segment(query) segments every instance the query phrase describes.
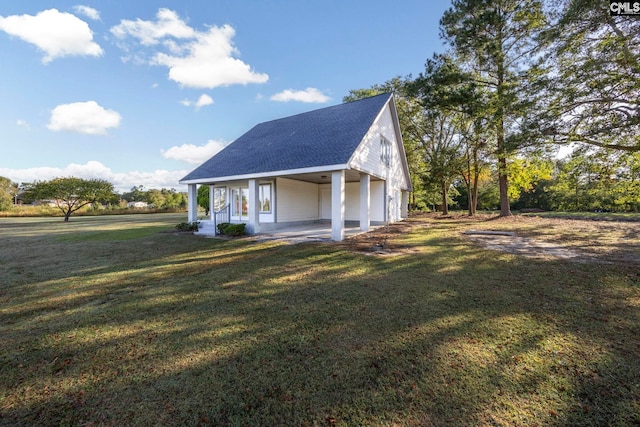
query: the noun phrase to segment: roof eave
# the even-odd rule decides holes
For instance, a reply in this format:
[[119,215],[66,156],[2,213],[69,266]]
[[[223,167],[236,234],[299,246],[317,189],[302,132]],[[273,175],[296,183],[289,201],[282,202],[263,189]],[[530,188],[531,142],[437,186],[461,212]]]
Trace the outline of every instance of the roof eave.
[[305,168],[276,171],[272,171],[249,174],[236,175],[185,180],[178,181],[181,185],[189,184],[206,184],[216,182],[221,182],[242,180],[251,179],[269,178],[274,177],[310,173],[325,172],[350,169],[348,164],[336,164],[332,165],[327,165]]

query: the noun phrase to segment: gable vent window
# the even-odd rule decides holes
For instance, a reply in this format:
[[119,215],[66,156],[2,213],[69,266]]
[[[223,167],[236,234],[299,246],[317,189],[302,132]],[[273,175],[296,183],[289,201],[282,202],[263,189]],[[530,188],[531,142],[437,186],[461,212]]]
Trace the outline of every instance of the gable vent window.
[[382,163],[387,166],[391,166],[391,142],[388,140],[383,136],[381,136],[380,141],[380,157],[381,163]]

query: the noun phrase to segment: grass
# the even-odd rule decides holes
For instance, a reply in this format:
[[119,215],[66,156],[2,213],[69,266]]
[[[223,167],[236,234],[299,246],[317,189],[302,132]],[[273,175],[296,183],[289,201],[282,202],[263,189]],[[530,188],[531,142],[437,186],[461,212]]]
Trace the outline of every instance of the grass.
[[640,221],[640,213],[622,212],[571,212],[552,211],[548,212],[530,213],[522,214],[526,216],[537,216],[545,218],[577,219],[601,221],[629,221],[636,222]]
[[[168,233],[185,215],[162,215],[73,218],[68,225],[54,219],[16,218],[0,220],[0,425],[431,425],[435,426],[636,425],[640,422],[640,280],[637,261],[590,263],[527,259],[470,245],[459,231],[465,227],[511,227],[543,239],[545,231],[528,223],[427,219],[425,226],[394,237],[392,244],[410,249],[406,254],[386,257],[368,256],[340,244],[319,243],[288,245],[272,241],[257,243],[250,239],[222,240]],[[569,228],[557,229],[567,242],[587,238]]]

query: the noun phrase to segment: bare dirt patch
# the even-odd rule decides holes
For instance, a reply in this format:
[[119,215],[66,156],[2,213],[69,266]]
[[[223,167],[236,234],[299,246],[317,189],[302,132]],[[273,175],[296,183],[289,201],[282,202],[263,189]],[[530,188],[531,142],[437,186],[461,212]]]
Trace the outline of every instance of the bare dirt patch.
[[488,249],[501,251],[533,258],[558,258],[563,259],[586,260],[586,258],[592,258],[577,252],[561,245],[540,241],[536,241],[530,238],[517,236],[515,233],[511,235],[503,234],[486,234],[464,233],[468,240],[476,244],[484,247]]
[[404,221],[347,239],[346,243],[353,251],[382,256],[409,254],[413,249],[402,246],[401,239],[394,239],[399,234],[435,226],[448,225],[455,231],[459,231],[462,237],[472,243],[486,248],[534,258],[546,258],[565,259],[583,262],[601,262],[640,265],[640,223],[624,221],[601,221],[547,218],[515,215],[511,217],[501,218],[496,215],[483,214],[478,216],[429,214],[410,217]]
[[402,245],[396,237],[399,235],[411,232],[421,228],[425,228],[431,225],[420,217],[413,217],[404,221],[391,224],[381,227],[369,232],[350,237],[343,242],[351,250],[369,255],[384,256],[388,256],[403,255],[413,253],[415,250],[406,246]]
[[[627,263],[640,264],[640,223],[624,221],[603,221],[548,218],[521,216],[513,216],[504,218],[494,217],[480,221],[472,226],[479,229],[513,231],[517,235],[502,249],[510,252],[530,256],[548,256],[558,258],[568,258],[584,261],[595,261],[617,263]],[[490,241],[484,243],[488,248],[492,245]]]

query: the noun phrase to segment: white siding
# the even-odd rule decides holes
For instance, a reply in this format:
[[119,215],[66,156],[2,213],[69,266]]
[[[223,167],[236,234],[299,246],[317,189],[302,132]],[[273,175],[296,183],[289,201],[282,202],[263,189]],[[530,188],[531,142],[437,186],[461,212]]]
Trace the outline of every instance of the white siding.
[[[371,221],[385,221],[384,213],[388,202],[389,214],[389,221],[393,222],[401,219],[401,205],[402,201],[401,190],[406,190],[410,184],[404,170],[400,147],[401,141],[397,138],[394,123],[389,104],[387,104],[364,138],[351,160],[350,165],[351,167],[387,181],[387,189],[390,200],[384,201],[384,183],[379,181],[372,181],[371,196]],[[381,136],[391,142],[391,163],[389,167],[381,161]]]
[[[378,177],[386,179],[396,174],[397,168],[402,175],[402,166],[400,162],[400,154],[398,148],[398,143],[394,126],[394,122],[389,105],[387,104],[376,121],[371,127],[351,159],[350,166],[355,169],[365,172]],[[392,143],[392,156],[391,167],[386,166],[381,160],[381,136],[385,138]]]
[[[372,181],[370,189],[370,221],[377,222],[382,222],[385,220],[384,215],[384,181]],[[359,205],[360,201],[359,186],[359,182],[350,182],[346,184],[346,221],[359,221]],[[331,207],[331,189],[330,184],[322,184],[319,191],[324,195],[320,197],[321,208],[320,211],[320,219],[330,219]]]
[[319,187],[320,201],[319,218],[323,220],[331,220],[331,184],[320,184]]
[[360,221],[359,213],[360,215],[360,197],[359,190],[360,182],[350,182],[346,184],[346,208],[345,219],[348,221]]
[[278,178],[276,182],[276,198],[277,222],[301,221],[314,220],[319,219],[319,198],[318,185],[316,184],[284,178]]
[[370,204],[371,208],[371,216],[370,220],[373,222],[384,222],[385,220],[384,211],[385,207],[384,198],[384,181],[372,181],[370,190],[371,194],[371,200]]

